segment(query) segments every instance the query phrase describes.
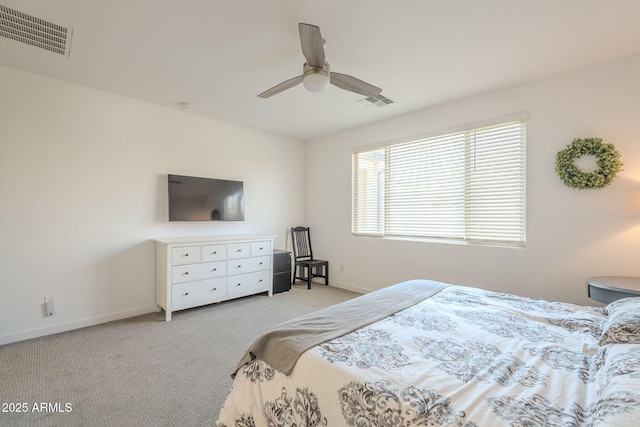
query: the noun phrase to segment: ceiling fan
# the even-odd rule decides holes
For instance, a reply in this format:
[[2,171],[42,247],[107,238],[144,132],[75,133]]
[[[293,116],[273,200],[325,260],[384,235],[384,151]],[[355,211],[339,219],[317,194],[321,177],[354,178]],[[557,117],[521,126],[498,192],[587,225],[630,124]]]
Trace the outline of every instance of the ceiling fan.
[[382,89],[349,75],[334,72],[330,71],[329,64],[325,59],[324,45],[325,41],[322,37],[318,26],[299,22],[299,28],[302,50],[306,62],[303,66],[303,74],[283,82],[259,94],[259,98],[268,98],[301,83],[311,92],[317,93],[325,90],[331,84],[345,90],[369,97],[376,97],[381,93]]

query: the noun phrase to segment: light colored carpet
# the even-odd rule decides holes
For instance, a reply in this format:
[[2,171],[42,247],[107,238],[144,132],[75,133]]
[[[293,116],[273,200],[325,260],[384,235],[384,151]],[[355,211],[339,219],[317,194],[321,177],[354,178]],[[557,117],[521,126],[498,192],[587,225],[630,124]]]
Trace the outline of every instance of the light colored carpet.
[[[353,298],[359,294],[315,283],[309,291],[304,284],[296,284],[292,290],[268,298],[263,294],[175,313],[171,322],[164,322],[164,313],[155,313],[31,340],[0,346],[0,426],[213,426],[232,383],[230,375],[239,359],[256,337],[278,323]],[[27,409],[23,413],[11,412],[17,409]]]

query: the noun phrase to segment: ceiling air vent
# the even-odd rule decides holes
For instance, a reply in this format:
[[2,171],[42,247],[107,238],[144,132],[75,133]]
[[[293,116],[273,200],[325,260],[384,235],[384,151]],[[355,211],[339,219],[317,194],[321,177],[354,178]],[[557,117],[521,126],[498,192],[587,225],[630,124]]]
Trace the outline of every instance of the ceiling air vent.
[[52,52],[66,56],[69,56],[72,30],[68,28],[8,7],[0,4],[0,36],[43,49]]
[[374,106],[383,107],[395,102],[381,94],[377,95],[379,96],[373,97],[369,97],[360,99],[354,102],[360,105],[367,106],[376,105]]

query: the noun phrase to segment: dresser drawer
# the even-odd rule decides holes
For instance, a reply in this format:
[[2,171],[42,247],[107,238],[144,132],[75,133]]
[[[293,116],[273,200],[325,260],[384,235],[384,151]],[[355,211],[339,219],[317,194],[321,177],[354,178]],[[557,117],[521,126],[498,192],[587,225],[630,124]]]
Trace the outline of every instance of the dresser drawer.
[[269,241],[260,241],[258,242],[252,242],[251,245],[251,256],[256,256],[267,255],[271,254],[272,250],[271,249],[271,242]]
[[175,247],[171,249],[171,255],[172,265],[178,265],[192,263],[201,261],[201,246],[186,246],[184,247]]
[[216,261],[218,262],[201,263],[197,264],[181,265],[172,267],[171,274],[172,272],[172,283],[174,284],[178,283],[191,282],[205,279],[225,276],[227,273],[227,265],[225,261]]
[[180,284],[172,286],[172,306],[178,309],[197,305],[201,305],[222,300],[226,297],[226,278],[221,278],[211,279],[202,281]]
[[223,245],[206,245],[202,247],[202,261],[208,262],[209,261],[213,261],[226,260],[227,254],[227,245],[221,244]]
[[227,254],[229,259],[234,259],[247,257],[251,256],[251,243],[247,242],[248,243],[234,243],[228,244]]
[[259,257],[251,258],[251,264],[250,266],[251,270],[249,271],[259,271],[263,270],[268,269],[270,268],[271,258],[270,256],[263,256]]
[[270,291],[270,270],[266,270],[264,271],[256,272],[227,277],[227,294],[229,298],[234,298],[261,292]]
[[262,270],[269,269],[270,258],[268,255],[263,257],[259,257],[236,259],[227,261],[227,275],[235,275],[253,272]]
[[236,259],[227,261],[227,275],[235,275],[247,273],[254,270],[251,269],[254,263],[253,259],[249,258],[243,258],[241,259]]

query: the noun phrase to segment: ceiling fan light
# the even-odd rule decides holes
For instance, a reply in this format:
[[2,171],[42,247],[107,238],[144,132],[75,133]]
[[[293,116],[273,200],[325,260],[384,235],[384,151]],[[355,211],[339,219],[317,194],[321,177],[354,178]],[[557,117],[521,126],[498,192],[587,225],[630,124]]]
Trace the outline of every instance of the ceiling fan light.
[[305,75],[303,79],[303,84],[307,90],[313,93],[317,93],[322,92],[326,90],[330,84],[330,79],[328,74],[318,72],[316,73],[310,73]]

